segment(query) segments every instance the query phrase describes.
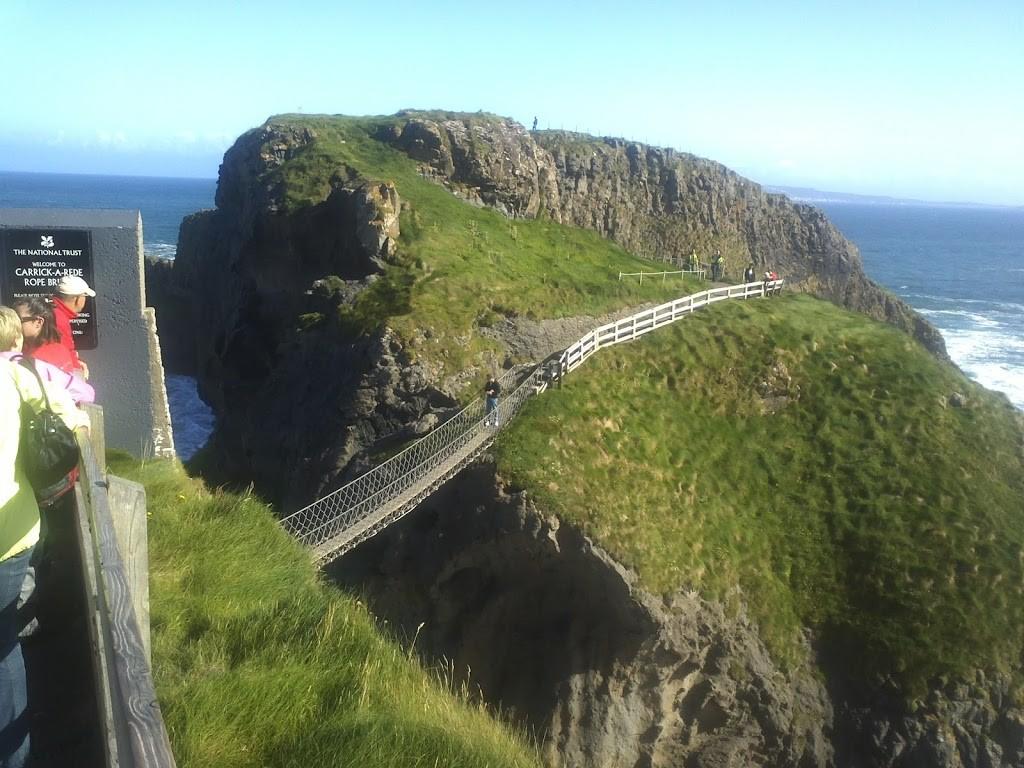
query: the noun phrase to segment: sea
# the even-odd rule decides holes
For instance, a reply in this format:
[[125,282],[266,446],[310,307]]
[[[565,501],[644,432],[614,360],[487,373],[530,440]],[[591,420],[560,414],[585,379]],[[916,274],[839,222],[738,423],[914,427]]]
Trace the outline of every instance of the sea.
[[[1019,408],[1024,409],[1024,209],[888,200],[857,202],[830,198],[808,200],[823,210],[841,231],[859,247],[867,274],[922,313],[940,329],[952,358],[967,374],[987,387],[1003,392]],[[142,215],[145,253],[162,258],[174,259],[179,226],[184,216],[213,206],[216,183],[214,179],[193,179],[0,172],[0,208],[46,207],[138,209]],[[185,459],[195,454],[213,430],[214,416],[198,396],[193,378],[169,374],[167,384],[177,451]]]

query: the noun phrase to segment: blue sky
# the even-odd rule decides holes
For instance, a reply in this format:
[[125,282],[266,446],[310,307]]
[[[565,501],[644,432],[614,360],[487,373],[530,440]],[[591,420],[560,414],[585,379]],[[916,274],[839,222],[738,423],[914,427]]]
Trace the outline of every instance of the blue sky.
[[870,194],[1024,205],[1024,1],[904,2],[589,2],[352,2],[110,1],[0,0],[0,170],[215,177],[222,154],[238,134],[283,111],[386,115],[407,107],[493,112],[545,127],[575,129],[666,145],[718,160],[758,182]]

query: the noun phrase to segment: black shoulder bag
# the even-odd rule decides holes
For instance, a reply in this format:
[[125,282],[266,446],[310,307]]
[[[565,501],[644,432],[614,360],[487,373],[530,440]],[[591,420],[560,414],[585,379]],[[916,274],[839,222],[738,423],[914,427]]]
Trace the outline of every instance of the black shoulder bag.
[[48,496],[52,488],[63,480],[77,466],[80,455],[78,444],[73,431],[67,427],[58,415],[51,410],[45,386],[30,358],[21,357],[19,363],[33,373],[39,383],[46,407],[36,412],[22,397],[21,420],[21,430],[18,456],[26,475],[38,498]]

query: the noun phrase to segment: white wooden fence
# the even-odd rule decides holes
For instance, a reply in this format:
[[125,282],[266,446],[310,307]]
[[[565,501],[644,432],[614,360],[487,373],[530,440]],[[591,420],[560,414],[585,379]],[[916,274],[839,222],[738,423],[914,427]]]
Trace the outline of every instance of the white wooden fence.
[[697,269],[695,270],[686,269],[682,270],[655,272],[644,272],[628,273],[618,272],[618,279],[621,283],[623,277],[628,277],[639,276],[639,283],[641,286],[646,275],[649,279],[661,276],[664,283],[668,275],[680,275],[681,278],[686,275],[692,275],[702,280],[705,279],[706,273],[705,269]]
[[599,349],[635,339],[642,335],[673,322],[703,306],[730,299],[744,299],[769,295],[780,291],[784,280],[749,283],[712,289],[678,299],[594,329],[564,351],[560,357],[561,369],[563,374],[575,369]]

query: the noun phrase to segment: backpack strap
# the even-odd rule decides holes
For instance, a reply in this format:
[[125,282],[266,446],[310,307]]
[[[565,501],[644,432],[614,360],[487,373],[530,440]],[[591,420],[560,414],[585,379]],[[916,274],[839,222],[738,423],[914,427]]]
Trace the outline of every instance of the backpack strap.
[[31,358],[22,355],[17,361],[18,364],[32,372],[39,384],[40,389],[44,400],[46,411],[52,411],[49,401],[47,392],[43,381]]

